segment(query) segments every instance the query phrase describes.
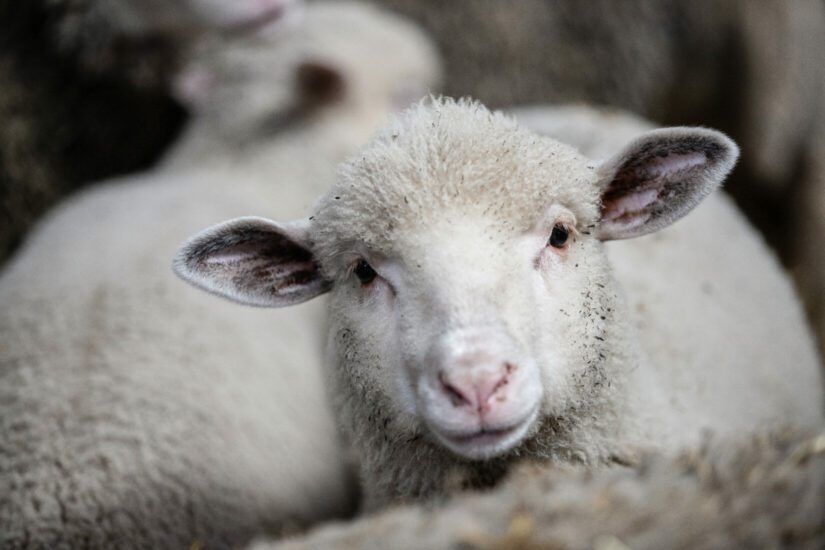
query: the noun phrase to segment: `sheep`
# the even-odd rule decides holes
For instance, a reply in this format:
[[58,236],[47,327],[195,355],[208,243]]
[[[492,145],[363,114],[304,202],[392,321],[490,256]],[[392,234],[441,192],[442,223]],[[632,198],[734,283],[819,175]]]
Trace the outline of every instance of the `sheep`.
[[[206,36],[221,35],[246,36],[258,33],[279,34],[299,23],[302,5],[299,0],[238,0],[231,2],[208,0],[32,0],[4,4],[0,9],[0,82],[0,148],[3,158],[0,183],[0,260],[5,261],[43,214],[62,197],[82,185],[149,168],[173,140],[186,119],[186,112],[169,95],[170,80],[189,47]],[[230,20],[239,18],[259,21],[260,25],[232,26]]]
[[[163,168],[187,168],[226,163],[218,152],[249,147],[253,154],[244,154],[244,162],[268,163],[267,142],[280,149],[279,142],[268,139],[268,135],[293,134],[296,119],[316,132],[320,126],[329,138],[348,142],[346,150],[358,145],[384,122],[387,113],[401,109],[423,96],[439,80],[438,58],[429,40],[404,22],[371,8],[351,2],[344,2],[339,9],[324,3],[307,8],[307,20],[297,32],[254,36],[232,41],[232,48],[225,48],[223,39],[204,41],[173,85],[176,97],[187,106],[194,119],[161,161]],[[279,48],[277,58],[271,55],[271,47]],[[306,113],[314,113],[307,123]],[[313,200],[318,195],[307,193]]]
[[[616,548],[746,548],[785,545],[817,547],[822,545],[825,472],[822,455],[824,436],[806,440],[792,433],[763,434],[737,449],[713,442],[674,460],[656,454],[646,455],[634,468],[587,471],[527,465],[510,474],[501,487],[484,495],[464,495],[436,507],[411,506],[351,523],[322,528],[309,535],[282,544],[279,549],[358,547],[363,548],[507,548],[511,547]],[[522,108],[507,111],[522,125],[576,147],[589,158],[600,159],[614,155],[628,141],[654,128],[649,122],[623,111],[578,105]],[[272,549],[272,541],[260,540],[246,550]],[[685,226],[707,208],[703,206],[678,225]],[[704,202],[716,201],[720,195],[714,192]]]
[[684,222],[648,237],[626,240],[662,229],[688,212],[721,182],[737,160],[737,146],[720,132],[693,127],[647,131],[599,166],[562,143],[535,134],[473,102],[437,99],[411,108],[341,168],[337,183],[307,218],[285,224],[250,216],[219,224],[187,240],[174,259],[175,272],[195,286],[242,303],[276,307],[299,303],[330,290],[327,357],[332,399],[342,432],[356,453],[367,512],[400,500],[425,499],[457,488],[495,485],[515,460],[530,458],[556,464],[604,465],[633,463],[640,452],[655,450],[670,453],[699,445],[705,432],[727,441],[790,424],[804,430],[822,423],[822,387],[817,356],[792,288],[769,252],[727,200],[717,200]]
[[[290,315],[249,314],[184,288],[168,269],[168,259],[182,238],[198,227],[267,204],[273,215],[296,216],[333,180],[335,163],[366,140],[395,104],[419,87],[423,95],[437,76],[437,59],[426,37],[405,21],[358,3],[336,2],[309,5],[302,25],[268,46],[265,37],[256,37],[268,55],[247,57],[248,45],[229,43],[223,55],[210,50],[207,65],[193,66],[200,74],[207,68],[224,78],[180,84],[181,96],[197,99],[195,121],[163,163],[153,171],[96,185],[77,195],[51,213],[0,275],[0,546],[6,548],[185,548],[191,545],[222,548],[242,544],[258,533],[287,531],[351,511],[354,486],[324,392],[321,368],[320,302]],[[255,124],[241,142],[224,137],[224,108]],[[287,100],[281,90],[310,95],[311,103]],[[271,90],[273,105],[258,100],[261,88]]]
[[402,507],[350,523],[326,526],[310,534],[275,545],[261,539],[245,550],[289,550],[354,548],[365,549],[393,548],[406,549],[461,548],[483,550],[518,548],[580,550],[681,549],[822,548],[825,538],[825,434],[809,438],[791,433],[761,436],[733,448],[716,441],[673,459],[657,454],[646,455],[639,466],[589,471],[531,464],[520,467],[498,488],[486,494],[464,494],[446,503],[428,507],[420,505]]

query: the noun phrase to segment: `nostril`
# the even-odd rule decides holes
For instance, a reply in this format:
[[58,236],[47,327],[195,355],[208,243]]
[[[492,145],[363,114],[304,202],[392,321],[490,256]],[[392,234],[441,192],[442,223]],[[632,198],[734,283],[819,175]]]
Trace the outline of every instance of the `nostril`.
[[450,399],[452,404],[457,407],[471,404],[471,401],[455,386],[449,382],[442,371],[439,375],[439,380],[443,390]]
[[490,409],[489,403],[495,396],[496,402],[502,402],[506,400],[507,394],[502,389],[509,384],[511,374],[518,368],[515,364],[505,361],[502,365],[502,370],[498,373],[481,380],[476,386],[476,394],[479,411],[484,412]]

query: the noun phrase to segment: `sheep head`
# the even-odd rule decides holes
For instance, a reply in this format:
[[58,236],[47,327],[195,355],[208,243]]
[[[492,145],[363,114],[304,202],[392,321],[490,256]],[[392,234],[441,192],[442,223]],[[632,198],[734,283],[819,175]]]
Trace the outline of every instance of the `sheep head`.
[[367,415],[375,406],[392,412],[392,438],[420,434],[464,459],[479,460],[510,453],[548,421],[572,423],[599,415],[597,406],[617,391],[612,378],[626,356],[621,305],[602,241],[639,236],[663,228],[685,214],[722,181],[737,159],[737,147],[722,134],[708,129],[678,128],[653,131],[635,140],[616,156],[599,167],[566,145],[538,136],[473,102],[442,99],[412,107],[342,168],[339,181],[308,220],[283,225],[255,217],[234,220],[201,233],[183,246],[175,264],[177,273],[194,284],[237,301],[260,306],[288,306],[331,290],[329,346],[338,391],[358,394],[363,403],[348,414]]

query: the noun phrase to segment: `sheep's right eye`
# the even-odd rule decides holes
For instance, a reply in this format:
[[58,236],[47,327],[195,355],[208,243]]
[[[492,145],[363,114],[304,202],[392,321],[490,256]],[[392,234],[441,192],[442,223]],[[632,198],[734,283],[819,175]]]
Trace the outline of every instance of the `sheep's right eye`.
[[367,285],[373,281],[376,278],[377,274],[374,270],[364,259],[359,260],[354,269],[355,274],[358,278],[362,285]]
[[556,224],[553,229],[551,234],[548,240],[549,245],[555,248],[562,248],[567,242],[569,235],[569,230],[565,226],[560,224]]

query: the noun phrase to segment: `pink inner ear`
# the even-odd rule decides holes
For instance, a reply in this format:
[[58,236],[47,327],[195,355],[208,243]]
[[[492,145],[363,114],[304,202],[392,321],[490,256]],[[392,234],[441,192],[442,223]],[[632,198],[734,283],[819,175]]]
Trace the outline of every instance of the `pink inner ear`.
[[260,243],[242,243],[224,249],[211,254],[204,259],[206,264],[219,264],[221,265],[234,263],[243,260],[249,259],[261,254],[262,250]]
[[[647,207],[657,201],[664,184],[673,174],[694,168],[707,162],[706,155],[702,152],[693,152],[689,153],[670,153],[650,159],[643,165],[637,168],[635,178],[647,182],[647,189],[631,190],[620,192],[606,193],[603,199],[602,210],[602,219],[608,221],[614,221],[622,219],[621,223],[634,226],[643,223],[646,218],[641,215]],[[651,188],[652,183],[655,187]]]
[[610,221],[615,220],[629,214],[636,214],[641,212],[648,206],[657,200],[658,196],[658,189],[649,189],[640,192],[624,195],[611,199],[606,199],[602,206],[602,219]]
[[654,159],[647,163],[644,170],[646,175],[656,177],[667,175],[703,164],[707,162],[707,158],[704,152],[694,152],[689,154],[679,153],[670,153]]

